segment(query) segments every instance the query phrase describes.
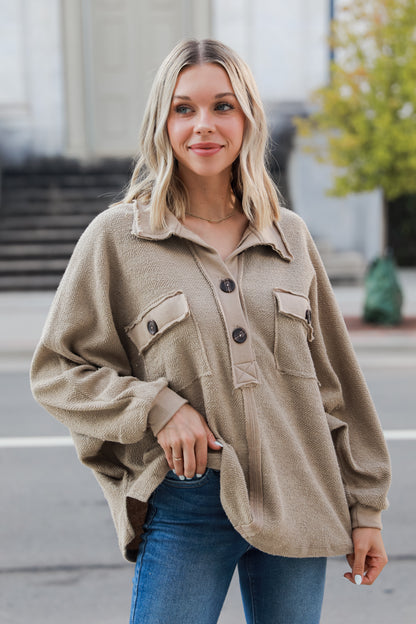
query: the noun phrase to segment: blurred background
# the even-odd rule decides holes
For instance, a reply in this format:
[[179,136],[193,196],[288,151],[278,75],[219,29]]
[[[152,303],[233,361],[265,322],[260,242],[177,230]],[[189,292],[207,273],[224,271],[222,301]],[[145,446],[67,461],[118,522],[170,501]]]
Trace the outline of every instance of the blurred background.
[[[28,381],[29,364],[52,298],[78,237],[95,215],[118,198],[131,173],[140,123],[153,76],[162,59],[181,38],[216,37],[236,50],[251,66],[266,108],[270,131],[270,170],[289,207],[303,217],[318,245],[380,415],[393,460],[394,478],[390,499],[392,509],[385,514],[385,537],[391,563],[372,588],[356,588],[341,578],[347,567],[341,559],[330,560],[322,624],[335,624],[348,621],[409,624],[416,621],[416,602],[412,578],[416,571],[415,478],[416,263],[416,187],[390,201],[387,216],[383,186],[338,197],[326,194],[333,182],[334,164],[317,161],[297,127],[294,118],[308,119],[316,110],[315,91],[331,83],[336,51],[329,40],[331,20],[355,0],[154,0],[0,0],[0,459],[3,499],[0,529],[0,622],[64,623],[120,623],[128,621],[132,568],[120,558],[110,515],[97,484],[85,468],[78,464],[66,431],[32,401]],[[370,325],[362,321],[368,264],[385,252],[386,243],[393,248],[398,267],[397,278],[404,296],[401,324]],[[235,579],[221,617],[220,624],[236,624],[244,621]],[[416,22],[404,48],[415,50]],[[407,78],[416,90],[416,65],[411,64]],[[415,144],[409,135],[408,156],[415,161]],[[318,145],[323,139],[318,131],[310,140]],[[398,4],[414,4],[413,0],[393,0]],[[407,118],[414,118],[415,110],[406,108]]]
[[128,179],[137,145],[138,131],[151,82],[158,65],[178,40],[188,37],[215,37],[237,50],[252,68],[266,108],[272,137],[270,169],[289,206],[298,212],[307,222],[320,247],[331,277],[361,279],[367,263],[382,252],[382,204],[379,190],[338,199],[325,196],[331,179],[330,166],[318,164],[312,155],[304,153],[291,118],[308,112],[311,92],[329,81],[331,50],[328,43],[330,20],[335,8],[329,0],[298,0],[291,2],[264,0],[171,0],[18,0],[12,3],[2,0],[0,26],[1,78],[0,112],[1,222],[0,290],[55,289],[75,241],[93,215],[112,201]]

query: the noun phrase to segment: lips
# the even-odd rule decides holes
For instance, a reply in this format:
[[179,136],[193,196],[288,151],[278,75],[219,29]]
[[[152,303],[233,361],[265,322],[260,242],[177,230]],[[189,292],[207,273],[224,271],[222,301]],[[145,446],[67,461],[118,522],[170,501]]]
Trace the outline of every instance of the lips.
[[213,155],[217,153],[224,147],[220,144],[209,142],[202,142],[190,145],[189,148],[194,153],[201,156],[209,156]]

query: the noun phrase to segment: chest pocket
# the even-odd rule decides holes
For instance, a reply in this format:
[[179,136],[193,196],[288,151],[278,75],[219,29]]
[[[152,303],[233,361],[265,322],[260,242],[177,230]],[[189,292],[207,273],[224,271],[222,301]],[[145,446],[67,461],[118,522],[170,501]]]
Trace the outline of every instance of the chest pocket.
[[210,373],[209,366],[204,345],[197,326],[191,314],[188,302],[184,293],[180,291],[166,295],[152,304],[125,329],[127,334],[137,348],[139,353],[143,358],[146,371],[147,382],[162,377],[166,377],[170,388],[178,392],[199,378]]
[[310,378],[316,377],[315,370],[308,343],[313,340],[313,331],[311,309],[309,299],[304,295],[274,287],[273,292],[276,302],[274,351],[277,368],[283,373]]

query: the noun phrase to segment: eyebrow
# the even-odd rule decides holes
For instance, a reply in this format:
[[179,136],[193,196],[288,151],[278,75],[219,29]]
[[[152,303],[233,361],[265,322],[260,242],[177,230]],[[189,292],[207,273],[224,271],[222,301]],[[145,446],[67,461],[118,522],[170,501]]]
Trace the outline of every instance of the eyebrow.
[[[236,98],[235,94],[231,92],[225,92],[223,93],[215,94],[214,99],[220,99],[227,96],[231,96],[235,98]],[[175,95],[174,94],[173,99],[179,99],[187,101],[191,101],[192,98],[188,96],[182,95]]]

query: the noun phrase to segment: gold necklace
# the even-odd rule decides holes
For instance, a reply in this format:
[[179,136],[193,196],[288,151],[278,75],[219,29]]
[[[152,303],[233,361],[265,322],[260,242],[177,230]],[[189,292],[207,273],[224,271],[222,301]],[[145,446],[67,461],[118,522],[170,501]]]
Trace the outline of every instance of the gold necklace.
[[219,219],[213,219],[205,218],[195,214],[189,212],[185,212],[185,215],[200,219],[212,223],[219,223],[228,219],[233,215],[235,208],[236,207],[233,207],[230,213],[226,216]]

